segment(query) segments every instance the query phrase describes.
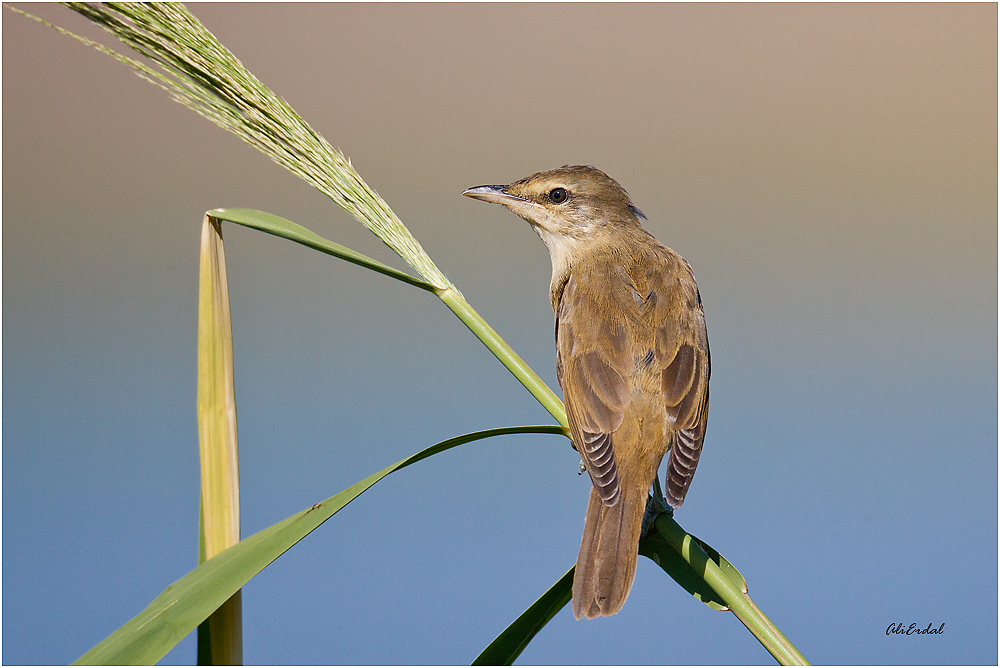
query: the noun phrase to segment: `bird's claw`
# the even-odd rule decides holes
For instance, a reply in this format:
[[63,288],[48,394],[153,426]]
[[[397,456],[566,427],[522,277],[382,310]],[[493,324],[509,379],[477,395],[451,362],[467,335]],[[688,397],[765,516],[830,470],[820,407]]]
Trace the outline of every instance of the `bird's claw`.
[[657,516],[664,513],[672,515],[674,510],[667,503],[663,495],[657,475],[654,479],[650,495],[647,497],[647,501],[642,520],[640,532],[640,538],[645,537],[653,525]]

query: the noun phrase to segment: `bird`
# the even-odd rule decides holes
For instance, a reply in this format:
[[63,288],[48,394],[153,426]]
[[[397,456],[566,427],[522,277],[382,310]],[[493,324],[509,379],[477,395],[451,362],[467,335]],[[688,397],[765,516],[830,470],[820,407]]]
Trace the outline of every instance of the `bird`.
[[670,452],[665,477],[666,501],[671,511],[682,506],[701,454],[707,424],[711,362],[703,305],[692,269],[680,255],[658,242],[641,224],[646,217],[619,183],[594,166],[569,165],[542,171],[504,185],[482,185],[464,190],[464,196],[504,206],[530,224],[549,250],[552,272],[549,295],[555,316],[556,370],[564,401],[571,440],[592,483],[572,589],[573,614],[578,619],[614,615],[622,609],[635,578],[642,519],[651,487],[656,481],[663,456]]

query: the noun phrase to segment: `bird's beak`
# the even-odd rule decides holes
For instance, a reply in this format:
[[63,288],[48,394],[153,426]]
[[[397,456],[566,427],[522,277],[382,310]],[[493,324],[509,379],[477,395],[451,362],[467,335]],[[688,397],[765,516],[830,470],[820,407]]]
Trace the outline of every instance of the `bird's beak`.
[[462,194],[468,197],[488,202],[510,206],[512,204],[526,201],[522,198],[511,194],[506,191],[507,185],[484,185],[467,189]]

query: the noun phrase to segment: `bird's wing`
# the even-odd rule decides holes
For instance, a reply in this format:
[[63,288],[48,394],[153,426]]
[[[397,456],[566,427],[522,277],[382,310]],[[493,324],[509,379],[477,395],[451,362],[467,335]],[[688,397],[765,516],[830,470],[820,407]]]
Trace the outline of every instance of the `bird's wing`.
[[[639,264],[582,268],[571,271],[560,296],[556,320],[557,376],[563,391],[571,435],[603,503],[613,506],[620,492],[613,434],[621,425],[632,398],[629,378],[638,371],[659,377],[659,389],[665,412],[665,438],[672,439],[666,481],[667,500],[673,508],[681,505],[689,487],[700,456],[707,423],[710,357],[702,304],[688,263],[661,245]],[[596,281],[603,286],[600,294],[580,287]]]
[[569,426],[573,441],[584,462],[595,489],[603,502],[610,506],[617,501],[620,491],[613,434],[623,422],[624,412],[631,400],[630,386],[626,379],[631,368],[631,351],[626,331],[621,327],[616,328],[606,316],[602,317],[593,296],[579,286],[587,278],[572,272],[562,291],[556,316],[557,376],[563,391]]
[[684,264],[683,271],[651,275],[650,287],[657,296],[655,308],[654,366],[661,370],[661,386],[666,412],[666,428],[673,432],[666,478],[666,493],[668,502],[674,509],[682,505],[699,460],[707,424],[710,368],[710,356],[706,326],[699,293],[689,268]]

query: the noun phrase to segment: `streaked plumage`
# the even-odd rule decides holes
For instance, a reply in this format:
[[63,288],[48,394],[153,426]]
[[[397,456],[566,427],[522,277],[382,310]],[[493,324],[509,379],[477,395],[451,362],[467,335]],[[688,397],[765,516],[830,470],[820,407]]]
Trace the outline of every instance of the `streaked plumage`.
[[529,222],[548,247],[553,267],[550,296],[556,319],[557,378],[562,389],[572,438],[593,483],[573,587],[573,607],[576,618],[615,614],[627,599],[635,574],[640,526],[648,492],[664,455],[670,451],[666,476],[666,498],[674,509],[682,505],[700,456],[707,421],[710,366],[708,341],[701,301],[691,268],[683,258],[654,239],[639,223],[644,217],[618,183],[599,170],[588,166],[570,166],[538,173],[504,186],[482,186],[464,191],[467,196],[504,205]]

